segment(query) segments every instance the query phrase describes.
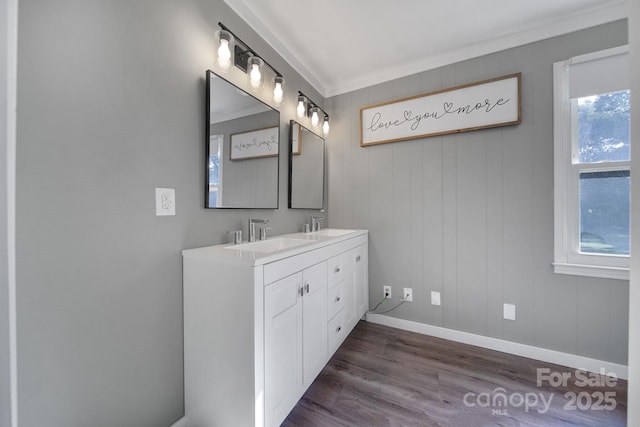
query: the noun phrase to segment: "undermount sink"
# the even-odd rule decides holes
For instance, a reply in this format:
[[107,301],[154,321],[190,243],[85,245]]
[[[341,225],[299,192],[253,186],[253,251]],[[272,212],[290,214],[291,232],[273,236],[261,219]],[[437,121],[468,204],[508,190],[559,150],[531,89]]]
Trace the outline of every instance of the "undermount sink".
[[322,236],[333,237],[337,237],[354,232],[354,230],[346,229],[324,229],[317,231],[312,233],[312,234]]
[[273,238],[271,239],[235,245],[224,247],[227,249],[266,253],[278,251],[296,247],[309,244],[309,241],[295,238]]

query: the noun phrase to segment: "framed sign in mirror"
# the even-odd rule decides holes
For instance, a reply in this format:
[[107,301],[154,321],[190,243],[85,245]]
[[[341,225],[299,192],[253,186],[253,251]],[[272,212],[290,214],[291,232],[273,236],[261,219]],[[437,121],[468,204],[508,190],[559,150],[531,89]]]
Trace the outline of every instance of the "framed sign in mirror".
[[254,159],[264,157],[271,157],[278,156],[279,152],[279,126],[242,132],[231,135],[230,156],[231,160],[237,160]]
[[280,118],[279,112],[209,70],[206,77],[207,86],[206,107],[207,116],[206,133],[206,159],[205,208],[278,209]]

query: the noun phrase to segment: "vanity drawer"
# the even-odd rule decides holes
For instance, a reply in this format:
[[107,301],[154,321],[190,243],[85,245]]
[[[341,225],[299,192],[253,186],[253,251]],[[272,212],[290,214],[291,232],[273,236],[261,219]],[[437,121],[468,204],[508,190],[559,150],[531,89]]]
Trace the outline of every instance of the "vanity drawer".
[[328,338],[329,354],[333,354],[340,345],[344,339],[346,335],[347,331],[344,322],[343,315],[344,311],[340,311],[334,318],[329,321],[328,326]]
[[344,300],[343,295],[344,287],[342,283],[328,290],[328,314],[327,318],[332,319],[344,306]]
[[345,273],[345,254],[341,254],[333,257],[328,260],[328,284],[329,288],[343,281]]

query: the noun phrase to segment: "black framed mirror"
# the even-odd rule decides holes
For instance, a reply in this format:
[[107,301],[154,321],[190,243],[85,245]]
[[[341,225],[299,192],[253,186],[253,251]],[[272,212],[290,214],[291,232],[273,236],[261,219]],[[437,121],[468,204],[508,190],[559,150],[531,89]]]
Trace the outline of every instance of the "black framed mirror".
[[277,209],[278,207],[280,116],[279,112],[221,77],[208,69],[206,77],[206,110],[207,116],[206,139],[206,159],[205,208]]
[[289,208],[296,209],[324,209],[324,174],[325,152],[325,140],[319,136],[293,120],[290,123],[289,154]]

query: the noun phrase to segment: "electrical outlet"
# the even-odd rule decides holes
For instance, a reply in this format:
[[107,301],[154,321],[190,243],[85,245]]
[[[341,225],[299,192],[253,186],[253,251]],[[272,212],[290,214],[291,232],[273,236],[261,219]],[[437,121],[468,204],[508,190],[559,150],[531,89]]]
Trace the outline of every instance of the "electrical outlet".
[[387,285],[385,286],[383,286],[383,296],[387,298],[385,299],[391,299],[392,297],[392,295],[391,286]]
[[503,318],[509,320],[516,320],[516,306],[512,304],[505,304],[507,303],[503,304]]
[[164,188],[156,187],[155,191],[156,201],[156,216],[168,216],[175,215],[175,189],[171,188]]
[[404,288],[403,291],[404,300],[408,302],[412,302],[413,301],[412,288]]
[[440,292],[436,291],[431,291],[431,304],[436,306],[440,306],[441,304],[441,296]]

